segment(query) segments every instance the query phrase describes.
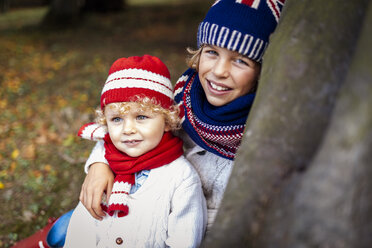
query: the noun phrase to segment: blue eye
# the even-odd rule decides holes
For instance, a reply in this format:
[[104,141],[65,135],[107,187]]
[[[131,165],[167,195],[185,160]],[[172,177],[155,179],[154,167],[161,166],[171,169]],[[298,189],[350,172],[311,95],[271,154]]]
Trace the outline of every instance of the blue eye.
[[138,120],[144,120],[148,118],[147,116],[143,115],[139,115],[135,118]]
[[118,117],[114,117],[110,120],[113,122],[121,122],[122,120],[122,118]]
[[208,49],[204,52],[210,55],[218,55],[218,53],[214,50],[210,50]]
[[236,61],[237,63],[249,66],[249,64],[245,61],[242,59],[237,59]]

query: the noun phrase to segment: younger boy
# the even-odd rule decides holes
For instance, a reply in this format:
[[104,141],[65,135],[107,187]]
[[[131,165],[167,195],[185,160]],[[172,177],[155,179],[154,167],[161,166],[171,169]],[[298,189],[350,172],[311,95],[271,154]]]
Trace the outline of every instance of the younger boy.
[[105,157],[115,175],[115,179],[112,192],[108,202],[103,199],[102,206],[108,214],[100,221],[93,218],[80,202],[72,214],[67,233],[65,247],[199,247],[205,230],[206,208],[200,180],[196,172],[183,156],[182,141],[170,132],[179,126],[179,120],[177,108],[173,104],[173,95],[168,69],[158,58],[147,55],[140,57],[120,58],[110,68],[109,75],[101,95],[101,109],[97,111],[97,122],[85,125],[79,130],[79,137],[95,140],[104,139]]

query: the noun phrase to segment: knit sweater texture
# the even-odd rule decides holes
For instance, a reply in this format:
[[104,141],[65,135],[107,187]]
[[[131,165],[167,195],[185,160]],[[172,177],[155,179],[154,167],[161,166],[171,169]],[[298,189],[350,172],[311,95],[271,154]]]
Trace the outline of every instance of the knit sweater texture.
[[130,194],[130,211],[128,215],[118,219],[116,215],[112,216],[107,215],[102,221],[95,220],[80,202],[71,218],[67,234],[65,247],[139,247],[198,247],[201,242],[205,228],[206,220],[206,208],[200,180],[196,172],[189,162],[182,156],[167,165],[151,170],[149,176],[143,184],[134,194]]
[[[209,231],[215,219],[218,209],[220,205],[229,179],[233,166],[233,161],[216,155],[213,153],[209,152],[196,144],[182,129],[177,135],[184,141],[184,146],[185,156],[195,169],[198,172],[202,185],[203,192],[207,203],[207,231]],[[96,162],[108,163],[107,162],[104,157],[104,149],[103,142],[99,141],[96,144],[85,165],[85,171],[88,171],[89,166]]]

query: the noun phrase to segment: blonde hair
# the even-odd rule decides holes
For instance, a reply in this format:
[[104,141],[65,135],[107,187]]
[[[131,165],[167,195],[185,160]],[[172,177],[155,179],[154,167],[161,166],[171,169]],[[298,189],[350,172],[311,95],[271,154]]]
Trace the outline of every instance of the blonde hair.
[[191,48],[189,47],[186,49],[189,54],[189,55],[186,60],[188,67],[198,70],[200,58],[202,51],[202,50],[204,46],[202,45],[200,48],[196,49]]
[[[151,98],[144,96],[137,96],[139,95],[133,97],[130,102],[134,102],[139,104],[139,111],[150,111],[154,113],[160,114],[164,116],[166,126],[172,131],[180,129],[181,125],[179,114],[179,108],[175,105],[173,105],[168,109],[163,108],[155,98]],[[117,102],[115,103],[111,103],[105,106],[110,108],[117,109],[122,115],[130,111],[130,107],[127,103],[129,102]],[[103,125],[107,125],[106,118],[104,114],[104,110],[99,107],[96,111],[96,123]]]

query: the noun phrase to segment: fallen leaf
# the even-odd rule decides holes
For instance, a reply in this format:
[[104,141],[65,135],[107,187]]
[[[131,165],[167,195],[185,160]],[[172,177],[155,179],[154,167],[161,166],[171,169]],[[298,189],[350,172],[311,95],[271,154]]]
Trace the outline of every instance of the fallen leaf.
[[34,144],[30,144],[25,146],[22,148],[22,156],[23,158],[32,160],[36,158],[36,148]]
[[23,219],[28,222],[29,221],[31,221],[34,216],[35,215],[31,212],[33,211],[28,210],[24,210],[23,213]]
[[47,136],[45,135],[40,135],[42,136],[38,136],[35,140],[36,144],[41,145],[46,144],[48,140],[47,141]]
[[52,141],[58,142],[60,139],[60,137],[57,133],[53,132],[49,132],[48,134],[48,138]]
[[17,159],[20,153],[18,149],[17,149],[13,150],[13,151],[11,155],[11,158],[15,160],[16,159]]
[[48,164],[44,166],[44,170],[47,172],[50,172],[52,170],[52,166],[49,164]]
[[13,161],[10,166],[10,172],[13,173],[17,166],[17,163]]

